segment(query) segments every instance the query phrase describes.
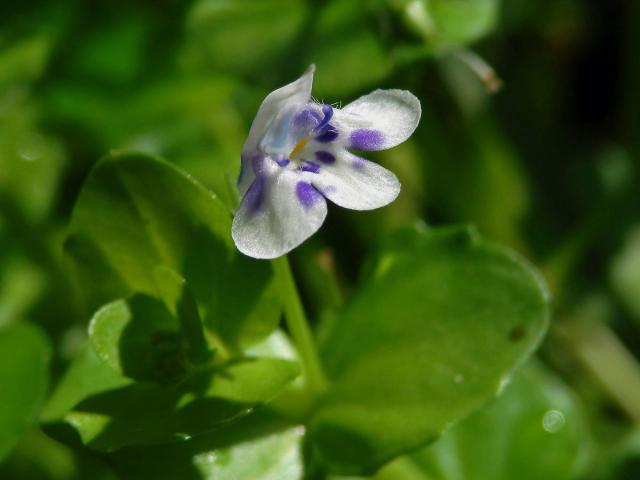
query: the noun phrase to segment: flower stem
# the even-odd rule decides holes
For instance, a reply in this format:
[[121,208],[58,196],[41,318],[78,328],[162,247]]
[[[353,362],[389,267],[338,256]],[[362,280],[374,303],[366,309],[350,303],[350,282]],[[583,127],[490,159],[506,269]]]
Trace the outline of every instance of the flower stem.
[[317,392],[322,392],[326,387],[326,381],[316,349],[312,333],[306,318],[291,270],[287,256],[286,255],[272,261],[281,292],[286,321],[302,364],[303,374],[309,388]]

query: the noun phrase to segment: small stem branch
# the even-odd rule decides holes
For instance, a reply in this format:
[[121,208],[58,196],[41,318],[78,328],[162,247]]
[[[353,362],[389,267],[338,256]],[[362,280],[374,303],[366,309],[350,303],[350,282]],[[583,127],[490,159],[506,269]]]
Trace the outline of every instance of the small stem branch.
[[322,392],[326,387],[326,381],[316,349],[314,339],[305,315],[303,307],[291,271],[287,256],[283,256],[272,261],[280,288],[283,302],[286,321],[302,364],[303,373],[308,386],[316,392]]
[[468,49],[455,49],[450,52],[451,55],[456,58],[465,65],[484,83],[487,93],[494,94],[498,92],[502,86],[502,82],[493,68],[482,58],[474,52]]

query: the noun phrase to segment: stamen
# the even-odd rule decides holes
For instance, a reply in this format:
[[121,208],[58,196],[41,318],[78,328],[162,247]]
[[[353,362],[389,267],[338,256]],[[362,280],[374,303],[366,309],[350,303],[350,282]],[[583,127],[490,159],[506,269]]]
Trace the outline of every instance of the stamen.
[[292,160],[294,156],[301,151],[310,140],[312,138],[309,136],[305,136],[304,138],[297,143],[287,157]]
[[316,132],[324,128],[329,122],[333,116],[333,108],[329,105],[324,104],[326,105],[322,105],[323,118],[322,119],[319,123],[313,130],[313,132]]

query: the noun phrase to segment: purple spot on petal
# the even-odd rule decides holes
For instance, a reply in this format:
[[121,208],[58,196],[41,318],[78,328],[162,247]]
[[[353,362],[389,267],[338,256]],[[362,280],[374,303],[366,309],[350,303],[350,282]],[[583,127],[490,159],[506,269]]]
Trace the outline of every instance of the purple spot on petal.
[[266,182],[266,176],[260,175],[254,180],[245,194],[243,201],[250,213],[256,213],[260,211],[264,205],[264,197]]
[[357,170],[363,170],[365,166],[365,159],[356,156],[353,160],[352,166]]
[[302,206],[306,208],[311,208],[316,202],[322,198],[322,196],[309,182],[299,181],[296,186],[296,194],[299,201]]
[[291,161],[282,154],[278,154],[275,158],[276,163],[281,167],[286,167],[290,162]]
[[315,138],[316,141],[323,143],[328,143],[333,141],[339,136],[338,132],[336,128],[330,124],[325,126]]
[[306,160],[303,160],[303,164],[300,168],[300,170],[313,173],[319,173],[320,169],[320,165],[314,162]]
[[325,151],[320,150],[322,151],[316,151],[315,154],[316,159],[321,162],[325,164],[331,164],[335,163],[336,159],[336,158],[332,153]]
[[374,130],[359,129],[352,132],[350,136],[350,148],[366,151],[369,150],[375,150],[381,148],[384,143],[384,136],[380,131]]
[[258,176],[262,174],[264,166],[264,156],[259,154],[256,154],[258,155],[254,155],[251,159],[251,162],[252,168],[256,176]]

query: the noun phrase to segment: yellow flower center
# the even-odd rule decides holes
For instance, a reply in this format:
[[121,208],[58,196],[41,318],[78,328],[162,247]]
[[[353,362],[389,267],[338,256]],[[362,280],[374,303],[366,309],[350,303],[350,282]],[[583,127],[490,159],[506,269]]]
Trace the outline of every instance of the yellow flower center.
[[289,160],[293,160],[294,156],[299,153],[310,140],[311,138],[310,136],[306,136],[298,142],[291,151],[288,156]]

